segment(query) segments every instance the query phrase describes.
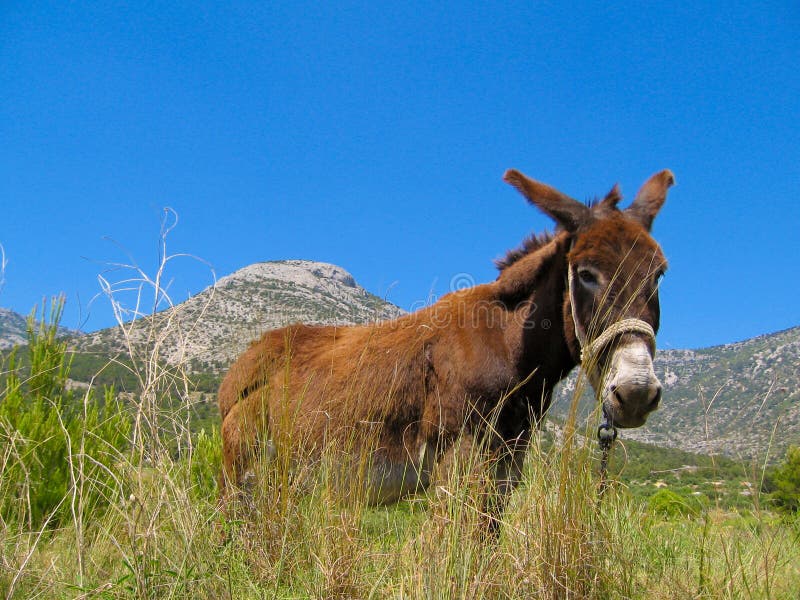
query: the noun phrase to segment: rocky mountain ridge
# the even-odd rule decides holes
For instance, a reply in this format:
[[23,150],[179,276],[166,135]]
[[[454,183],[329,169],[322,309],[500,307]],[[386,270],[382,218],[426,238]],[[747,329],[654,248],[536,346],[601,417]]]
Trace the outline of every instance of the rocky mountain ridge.
[[10,348],[16,345],[26,343],[27,339],[26,330],[26,317],[9,309],[0,308],[0,349],[5,349]]
[[158,356],[169,364],[186,361],[194,372],[222,371],[254,339],[267,330],[299,321],[314,324],[353,324],[388,319],[404,313],[401,309],[368,292],[356,283],[352,275],[340,267],[325,263],[302,260],[282,260],[252,264],[220,279],[216,283],[184,302],[154,315],[141,318],[122,327],[115,327],[88,334],[76,340],[75,351],[90,353],[125,353],[129,346],[145,348],[148,353],[159,343]]
[[[28,342],[27,325],[28,317],[9,309],[4,308],[0,308],[0,350],[5,350]],[[60,334],[64,336],[77,336],[77,332],[63,327],[59,327]]]

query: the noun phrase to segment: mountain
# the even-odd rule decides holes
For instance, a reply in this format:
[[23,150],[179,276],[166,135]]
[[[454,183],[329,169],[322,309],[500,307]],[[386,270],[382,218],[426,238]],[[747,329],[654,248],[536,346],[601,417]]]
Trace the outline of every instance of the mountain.
[[[769,459],[781,459],[788,444],[800,444],[800,326],[787,330],[734,343],[696,350],[667,350],[658,352],[654,364],[656,372],[664,385],[664,394],[659,411],[651,415],[645,427],[621,432],[623,439],[630,439],[702,453],[747,458],[764,457],[769,452]],[[575,388],[576,372],[559,386],[553,408],[554,413],[563,417],[567,412]],[[586,415],[594,403],[588,389],[581,399],[581,414]]]
[[[27,331],[27,317],[10,309],[0,308],[0,350],[5,350],[20,344],[26,344],[28,340]],[[60,336],[76,336],[81,335],[76,331],[61,327],[58,328]]]
[[26,323],[26,317],[9,309],[0,308],[0,349],[7,349],[19,344],[27,342]]
[[404,313],[401,309],[368,292],[357,284],[352,275],[340,267],[325,263],[301,260],[283,260],[258,263],[242,268],[182,303],[168,309],[123,325],[88,334],[77,340],[73,348],[78,352],[105,355],[126,354],[129,340],[134,348],[150,356],[156,347],[160,359],[173,364],[186,360],[192,372],[220,373],[245,349],[249,342],[267,330],[298,321],[315,324],[353,324],[388,319]]
[[[202,390],[211,395],[223,371],[250,342],[265,330],[297,321],[337,324],[359,323],[391,318],[404,311],[367,292],[342,268],[325,263],[297,260],[256,263],[223,278],[211,287],[171,309],[116,327],[88,334],[73,341],[74,350],[95,361],[75,360],[87,381],[110,356],[125,356],[129,336],[139,360],[156,352],[160,360],[174,364],[185,360],[191,373],[204,376]],[[665,387],[661,407],[642,428],[621,431],[621,438],[702,453],[745,458],[762,457],[781,458],[788,443],[800,444],[800,327],[736,343],[695,350],[667,350],[656,353],[655,370]],[[551,413],[558,419],[566,416],[576,383],[577,370],[557,388]],[[586,419],[595,405],[589,390],[581,397],[580,414]]]

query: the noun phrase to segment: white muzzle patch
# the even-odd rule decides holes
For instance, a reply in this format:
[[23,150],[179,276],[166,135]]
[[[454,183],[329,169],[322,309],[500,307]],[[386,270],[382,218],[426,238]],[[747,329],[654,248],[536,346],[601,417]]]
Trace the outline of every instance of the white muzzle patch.
[[604,409],[615,425],[622,427],[637,427],[644,423],[648,414],[657,408],[661,395],[661,384],[655,374],[649,344],[641,339],[635,339],[617,347],[610,358],[607,370],[602,383],[602,398]]

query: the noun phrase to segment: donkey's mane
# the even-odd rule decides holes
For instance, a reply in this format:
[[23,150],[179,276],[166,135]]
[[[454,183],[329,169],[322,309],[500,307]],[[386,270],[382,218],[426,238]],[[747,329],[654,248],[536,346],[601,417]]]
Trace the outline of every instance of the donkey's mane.
[[[532,233],[516,248],[509,250],[503,258],[496,259],[494,262],[500,272],[517,262],[529,254],[538,250],[547,244],[555,237],[555,233],[546,231],[542,233]],[[617,203],[621,200],[621,194],[618,186],[616,184],[603,199],[596,198],[588,200],[585,205],[596,212],[615,211]]]
[[551,232],[546,231],[542,233],[532,233],[516,248],[509,250],[503,258],[499,258],[494,261],[496,266],[500,272],[507,268],[529,254],[538,250],[550,242],[556,235]]

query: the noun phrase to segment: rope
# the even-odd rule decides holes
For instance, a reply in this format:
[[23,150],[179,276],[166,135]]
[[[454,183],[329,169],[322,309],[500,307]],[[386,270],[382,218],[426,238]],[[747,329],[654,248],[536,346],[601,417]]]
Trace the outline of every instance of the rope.
[[[602,352],[605,347],[613,341],[616,337],[625,333],[642,333],[646,338],[651,350],[655,352],[655,333],[651,325],[639,318],[628,318],[620,320],[612,324],[591,341],[587,343],[587,337],[578,321],[574,293],[572,267],[568,262],[568,290],[575,333],[581,350],[580,358],[583,369]],[[607,470],[611,451],[617,436],[617,430],[610,418],[603,409],[603,420],[597,429],[598,442],[601,450],[600,471],[600,480],[598,494],[601,499],[608,486]]]
[[568,272],[568,287],[570,304],[575,331],[581,350],[581,366],[587,365],[589,361],[596,357],[615,337],[625,333],[640,333],[645,335],[652,351],[655,349],[655,332],[649,323],[637,318],[631,318],[623,319],[612,324],[593,340],[587,344],[587,337],[578,321],[574,293],[573,277],[571,266],[568,262],[567,268]]
[[585,364],[589,361],[597,356],[615,337],[624,333],[640,333],[645,335],[652,351],[655,345],[655,333],[652,327],[646,322],[637,318],[627,318],[614,323],[605,330],[586,347],[582,347],[581,352],[581,363]]

